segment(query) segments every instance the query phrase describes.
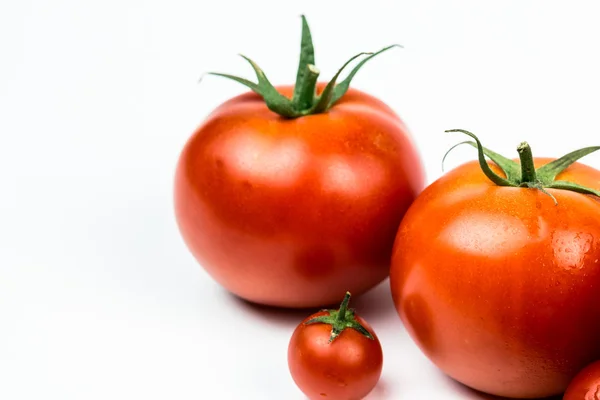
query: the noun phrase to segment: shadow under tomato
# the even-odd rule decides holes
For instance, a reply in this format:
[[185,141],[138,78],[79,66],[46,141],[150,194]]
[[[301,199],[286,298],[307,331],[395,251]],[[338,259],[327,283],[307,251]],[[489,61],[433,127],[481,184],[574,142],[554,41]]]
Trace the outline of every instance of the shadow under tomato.
[[[464,395],[465,400],[515,400],[514,398],[510,398],[498,396],[496,396],[478,391],[466,386],[455,380],[440,372],[444,379],[448,381],[450,386],[458,393],[460,393]],[[554,396],[552,397],[547,397],[539,400],[561,400],[561,396]]]
[[366,396],[364,400],[391,400],[392,398],[389,392],[389,386],[383,376],[378,382],[374,389]]
[[[225,290],[225,293],[237,307],[239,307],[245,312],[257,318],[279,326],[289,327],[295,326],[301,321],[312,314],[323,309],[339,309],[339,303],[331,304],[323,307],[303,308],[287,308],[264,305],[251,302],[241,298]],[[398,318],[391,296],[388,279],[386,279],[371,290],[359,296],[352,296],[349,307],[355,309],[357,314],[364,318],[370,325],[381,323],[392,318]]]
[[243,299],[231,293],[227,292],[227,294],[235,305],[235,306],[239,307],[246,313],[256,318],[277,326],[286,327],[294,327],[307,317],[321,309],[317,308],[307,308],[303,309],[293,308],[286,308],[257,304]]

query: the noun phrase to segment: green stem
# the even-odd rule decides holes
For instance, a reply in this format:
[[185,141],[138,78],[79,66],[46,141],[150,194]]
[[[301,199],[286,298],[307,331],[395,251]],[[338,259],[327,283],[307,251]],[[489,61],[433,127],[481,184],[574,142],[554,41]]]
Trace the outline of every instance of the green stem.
[[521,185],[528,183],[535,183],[537,180],[536,172],[531,148],[527,142],[522,142],[517,149],[519,155],[521,167]]
[[348,309],[349,300],[351,295],[350,292],[346,292],[345,296],[340,306],[339,310],[325,310],[328,314],[314,317],[305,322],[306,325],[321,323],[330,325],[332,329],[330,334],[329,343],[331,343],[346,329],[350,328],[357,331],[370,340],[374,340],[373,335],[362,325],[357,320],[353,309]]
[[346,293],[342,302],[339,309],[337,317],[337,321],[340,322],[344,321],[346,317],[346,313],[348,308],[349,302],[351,296],[350,292],[346,292]]
[[[285,118],[298,118],[313,114],[323,113],[327,111],[344,96],[349,89],[351,81],[360,69],[364,66],[367,61],[388,50],[395,47],[403,47],[398,45],[391,45],[373,53],[360,53],[352,58],[342,67],[319,95],[316,94],[316,84],[320,72],[315,66],[315,56],[311,33],[306,18],[302,15],[302,34],[300,50],[300,55],[295,86],[292,98],[282,95],[271,83],[262,69],[252,60],[247,57],[243,56],[252,67],[257,77],[258,83],[233,75],[214,72],[207,73],[226,78],[242,84],[262,97],[268,109]],[[358,56],[369,55],[356,65],[345,79],[337,85],[336,82],[343,69]]]
[[300,87],[297,87],[293,97],[292,103],[293,109],[299,112],[310,109],[314,103],[316,95],[316,86],[320,71],[314,65],[308,64],[304,73],[299,83]]
[[[575,182],[556,180],[556,177],[571,165],[584,156],[600,150],[600,146],[592,146],[573,151],[540,167],[536,171],[531,148],[527,142],[522,142],[517,148],[520,160],[520,166],[515,162],[483,147],[478,138],[470,132],[460,129],[446,130],[446,132],[461,132],[473,138],[476,142],[462,142],[471,144],[478,149],[479,163],[484,174],[494,183],[499,186],[520,187],[536,189],[551,197],[556,206],[558,202],[554,195],[547,190],[547,188],[565,190],[600,197],[600,190],[583,186]],[[488,156],[506,174],[507,180],[501,177],[492,171],[486,161],[484,156]],[[521,176],[516,176],[520,172]]]

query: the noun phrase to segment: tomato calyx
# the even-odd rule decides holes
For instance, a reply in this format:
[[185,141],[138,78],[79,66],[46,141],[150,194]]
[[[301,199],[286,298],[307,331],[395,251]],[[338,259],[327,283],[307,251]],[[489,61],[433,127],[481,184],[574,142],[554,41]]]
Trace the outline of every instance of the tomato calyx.
[[328,342],[331,343],[346,329],[355,329],[370,340],[374,340],[372,334],[362,325],[357,321],[354,310],[348,308],[349,301],[351,296],[350,292],[346,292],[345,296],[340,306],[339,310],[321,310],[328,312],[330,315],[323,315],[312,318],[305,322],[306,325],[319,323],[328,324],[332,326],[331,334]]
[[[483,147],[479,139],[471,132],[461,129],[451,129],[444,132],[460,132],[473,138],[475,142],[467,141],[456,144],[447,151],[443,158],[442,164],[450,151],[461,144],[468,144],[478,149],[478,160],[483,173],[494,183],[499,186],[520,187],[539,190],[553,199],[554,203],[558,204],[556,198],[546,190],[548,188],[573,191],[578,193],[594,195],[600,197],[600,191],[580,185],[574,182],[555,180],[557,175],[581,158],[600,149],[600,146],[592,146],[573,151],[536,169],[534,163],[531,147],[527,142],[523,142],[517,147],[520,163],[514,161]],[[486,156],[494,162],[504,173],[506,178],[501,177],[492,170],[487,163]]]
[[[205,74],[218,76],[233,80],[247,87],[262,97],[270,110],[285,118],[296,118],[325,112],[333,106],[347,91],[353,78],[366,62],[376,56],[392,48],[402,46],[395,44],[384,48],[376,52],[362,52],[349,59],[337,72],[318,96],[316,92],[316,86],[320,71],[316,68],[313,42],[311,33],[306,18],[302,15],[302,28],[300,58],[292,100],[281,94],[271,83],[261,68],[252,59],[240,54],[251,66],[255,73],[258,81],[257,83],[237,76],[209,71]],[[344,69],[353,61],[362,56],[368,56],[357,64],[342,82],[337,83],[338,78]]]

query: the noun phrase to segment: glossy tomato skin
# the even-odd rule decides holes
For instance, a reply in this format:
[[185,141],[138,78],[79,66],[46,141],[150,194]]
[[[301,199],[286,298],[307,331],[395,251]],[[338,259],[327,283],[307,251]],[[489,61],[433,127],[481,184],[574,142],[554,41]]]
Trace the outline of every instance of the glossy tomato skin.
[[[409,333],[426,355],[446,374],[475,389],[496,395],[519,398],[538,398],[562,393],[575,374],[589,362],[600,357],[600,201],[596,197],[560,190],[549,189],[559,203],[555,205],[550,197],[534,189],[499,187],[487,180],[476,161],[457,168],[430,185],[412,205],[400,226],[393,253],[390,283],[395,306]],[[556,177],[595,188],[600,185],[600,172],[581,164],[575,164]],[[535,159],[536,167],[545,163],[550,159]]]
[[[403,122],[382,102],[360,91],[352,89],[326,113],[294,119],[285,119],[268,110],[263,100],[255,93],[247,93],[227,101],[213,112],[191,137],[181,153],[176,172],[174,200],[177,222],[186,244],[198,261],[215,280],[231,292],[247,300],[268,305],[297,308],[326,306],[336,302],[348,289],[357,296],[388,277],[390,256],[397,227],[406,210],[424,186],[424,173],[419,155]],[[292,87],[278,87],[281,93],[291,97]]]
[[356,320],[370,332],[374,339],[370,339],[353,329],[344,329],[333,342],[329,343],[332,326],[327,324],[303,324],[308,320],[315,317],[329,314],[326,310],[312,315],[299,324],[291,337],[288,349],[288,363],[291,374],[296,384],[309,399],[360,400],[369,394],[375,387],[381,376],[383,361],[383,354],[380,342],[372,328],[365,320],[357,315]]
[[563,400],[600,400],[600,361],[596,361],[586,367],[576,375],[569,385],[563,397]]

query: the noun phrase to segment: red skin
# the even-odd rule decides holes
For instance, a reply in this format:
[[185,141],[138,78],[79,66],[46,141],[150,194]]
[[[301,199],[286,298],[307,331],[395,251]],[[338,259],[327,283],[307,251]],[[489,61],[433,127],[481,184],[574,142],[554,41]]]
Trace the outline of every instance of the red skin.
[[[405,125],[383,102],[351,88],[344,97],[326,113],[287,120],[268,110],[263,100],[255,93],[247,93],[229,100],[216,109],[191,137],[180,156],[175,179],[175,209],[178,225],[185,242],[197,260],[215,280],[231,292],[251,302],[292,308],[323,307],[334,303],[348,290],[358,296],[388,277],[391,252],[396,231],[403,215],[424,185],[423,167]],[[292,87],[278,87],[283,95],[292,96]]]
[[327,324],[316,324],[304,325],[306,321],[317,316],[328,315],[328,311],[323,311],[314,314],[303,321],[296,329],[291,338],[288,349],[288,363],[291,374],[296,384],[309,399],[361,400],[374,389],[381,376],[383,361],[383,355],[381,345],[372,328],[358,315],[355,319],[372,334],[373,340],[366,337],[356,330],[350,328],[344,329],[333,342],[329,343],[332,327]]
[[596,361],[583,369],[570,383],[567,390],[564,395],[563,400],[600,400],[600,361]]
[[[395,306],[409,333],[426,355],[446,374],[467,385],[484,392],[507,397],[534,398],[560,394],[579,370],[600,355],[600,201],[597,197],[561,190],[548,189],[559,201],[556,207],[550,197],[534,189],[498,187],[485,177],[476,161],[458,167],[430,185],[414,203],[400,226],[393,254],[390,281]],[[556,177],[597,189],[600,181],[600,171],[576,163]],[[551,160],[538,158],[536,167]],[[495,172],[504,177],[499,169],[490,163]]]

